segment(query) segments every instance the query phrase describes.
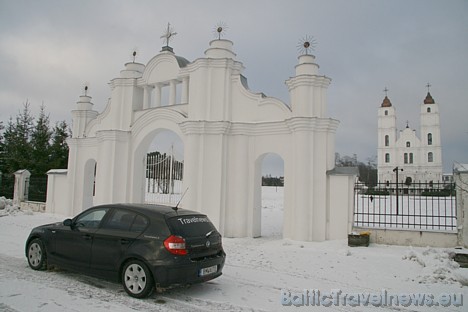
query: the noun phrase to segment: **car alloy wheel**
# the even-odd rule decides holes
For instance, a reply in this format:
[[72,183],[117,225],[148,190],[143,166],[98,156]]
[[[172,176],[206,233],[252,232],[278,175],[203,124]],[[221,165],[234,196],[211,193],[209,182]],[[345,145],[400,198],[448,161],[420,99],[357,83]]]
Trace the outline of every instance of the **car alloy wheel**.
[[149,271],[147,267],[143,262],[136,260],[132,260],[127,263],[125,267],[124,267],[122,280],[124,288],[129,295],[133,297],[139,298],[143,298],[148,296],[152,292],[153,288],[153,280]]
[[28,263],[31,268],[35,270],[42,270],[46,268],[46,257],[45,250],[43,247],[42,241],[41,240],[36,238],[36,239],[32,240],[28,247],[27,255],[28,259]]

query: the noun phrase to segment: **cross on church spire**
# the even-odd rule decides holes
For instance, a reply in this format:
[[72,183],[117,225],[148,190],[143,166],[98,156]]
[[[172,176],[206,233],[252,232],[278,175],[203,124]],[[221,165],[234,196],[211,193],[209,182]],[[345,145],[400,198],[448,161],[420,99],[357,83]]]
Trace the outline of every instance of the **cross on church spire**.
[[429,83],[427,83],[426,86],[428,90],[428,94],[430,91],[431,84]]
[[164,40],[167,48],[168,46],[169,48],[169,44],[171,37],[177,35],[177,32],[174,31],[173,27],[170,26],[170,23],[168,23],[167,26],[167,28],[165,32],[160,38],[164,38]]
[[386,86],[383,91],[385,92],[385,96],[387,97],[387,93],[389,90],[389,88],[388,90]]

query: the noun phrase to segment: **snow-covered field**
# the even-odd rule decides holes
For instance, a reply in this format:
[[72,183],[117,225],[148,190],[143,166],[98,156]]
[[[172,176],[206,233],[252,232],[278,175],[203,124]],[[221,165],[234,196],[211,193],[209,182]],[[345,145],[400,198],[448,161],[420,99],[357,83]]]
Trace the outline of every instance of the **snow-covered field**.
[[[468,269],[461,269],[449,256],[455,249],[401,247],[372,244],[368,247],[348,248],[346,240],[319,242],[299,242],[281,238],[282,189],[264,187],[263,192],[263,238],[224,238],[223,242],[227,257],[224,273],[221,277],[206,283],[152,295],[149,299],[139,300],[129,297],[120,285],[74,273],[58,270],[44,272],[30,270],[24,255],[24,242],[33,226],[62,220],[64,217],[51,214],[22,212],[9,205],[0,211],[0,311],[61,311],[285,311],[348,311],[356,301],[350,301],[352,294],[360,298],[360,306],[352,308],[353,311],[369,311],[374,309],[372,298],[380,294],[421,294],[434,296],[434,303],[446,303],[447,296],[456,295],[456,307],[451,303],[448,307],[436,306],[415,306],[413,301],[407,308],[401,305],[383,306],[380,311],[468,311],[468,285]],[[339,305],[335,306],[330,300],[322,302],[332,306],[303,306],[296,309],[304,289],[315,290],[309,293],[323,295],[334,290],[340,290]],[[282,293],[285,304],[289,294],[293,295],[294,305],[282,306]],[[364,306],[366,299],[371,301]]]

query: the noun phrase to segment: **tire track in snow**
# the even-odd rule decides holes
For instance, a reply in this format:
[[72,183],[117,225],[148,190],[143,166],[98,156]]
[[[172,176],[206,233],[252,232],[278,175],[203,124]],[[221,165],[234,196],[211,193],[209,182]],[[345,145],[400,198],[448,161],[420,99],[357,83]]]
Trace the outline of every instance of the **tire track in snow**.
[[[96,299],[104,303],[121,304],[127,308],[139,311],[165,311],[169,312],[174,311],[186,312],[209,311],[255,311],[249,308],[225,302],[217,302],[188,296],[177,289],[167,293],[155,293],[150,297],[146,299],[136,299],[128,296],[125,292],[120,284],[107,281],[91,277],[68,271],[57,270],[41,271],[34,271],[28,267],[26,260],[12,257],[0,254],[0,278],[3,280],[16,279],[14,280],[37,282],[46,287],[65,291],[70,295],[82,299]],[[15,312],[19,312],[7,305],[3,304],[5,306],[0,306],[0,311]],[[54,298],[48,298],[50,302],[60,305],[54,302]]]

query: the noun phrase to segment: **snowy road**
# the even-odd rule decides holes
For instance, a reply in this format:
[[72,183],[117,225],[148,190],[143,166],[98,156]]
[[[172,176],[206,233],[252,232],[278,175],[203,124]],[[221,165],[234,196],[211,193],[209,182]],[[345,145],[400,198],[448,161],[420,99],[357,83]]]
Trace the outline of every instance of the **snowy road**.
[[[398,247],[372,244],[369,248],[349,248],[345,240],[314,243],[293,241],[277,237],[281,205],[274,204],[274,195],[272,201],[265,201],[264,217],[266,237],[257,239],[243,238],[224,238],[223,242],[227,257],[224,273],[221,277],[206,283],[155,294],[148,299],[140,300],[129,297],[124,291],[121,285],[61,270],[45,271],[34,271],[30,269],[24,256],[24,241],[33,226],[63,220],[61,216],[37,213],[31,214],[21,212],[0,217],[0,311],[12,312],[99,311],[282,311],[350,311],[350,306],[344,306],[342,299],[338,306],[310,306],[298,307],[281,305],[282,289],[297,294],[302,293],[304,289],[316,289],[323,293],[338,289],[345,293],[379,294],[383,289],[390,293],[416,293],[433,294],[436,298],[442,294],[462,294],[464,301],[468,300],[468,286],[468,269],[460,269],[450,258],[451,249]],[[396,305],[380,307],[380,311],[467,311],[467,301],[463,305],[435,306]],[[376,309],[371,304],[361,305],[352,311],[370,311]]]

